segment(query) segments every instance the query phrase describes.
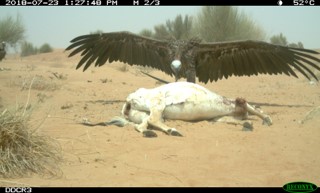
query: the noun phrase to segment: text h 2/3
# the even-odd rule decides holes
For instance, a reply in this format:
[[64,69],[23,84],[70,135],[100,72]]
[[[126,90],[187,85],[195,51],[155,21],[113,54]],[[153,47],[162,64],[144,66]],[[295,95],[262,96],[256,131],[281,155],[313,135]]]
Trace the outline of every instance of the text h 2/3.
[[5,189],[5,193],[30,193],[32,192],[32,188],[24,187],[6,187]]

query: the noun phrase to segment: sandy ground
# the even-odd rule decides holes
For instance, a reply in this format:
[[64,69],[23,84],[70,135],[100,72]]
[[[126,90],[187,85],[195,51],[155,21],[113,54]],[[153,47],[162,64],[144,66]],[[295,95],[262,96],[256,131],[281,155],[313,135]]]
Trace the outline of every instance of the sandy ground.
[[[320,113],[312,116],[302,124],[301,122],[308,112],[320,105],[320,89],[318,84],[311,84],[302,76],[298,79],[284,75],[276,76],[265,75],[248,77],[234,77],[205,85],[205,87],[229,98],[244,97],[250,102],[259,103],[264,112],[272,117],[274,124],[270,127],[263,125],[260,119],[251,116],[255,129],[251,132],[241,131],[242,127],[220,123],[212,123],[205,121],[194,123],[179,121],[167,121],[167,124],[178,129],[185,137],[173,137],[157,131],[158,138],[144,138],[130,126],[122,128],[114,126],[105,127],[99,126],[91,128],[76,123],[88,118],[92,122],[108,120],[120,114],[123,103],[128,94],[141,87],[152,88],[160,84],[139,72],[140,68],[128,66],[128,70],[121,70],[124,64],[114,63],[98,68],[93,67],[85,72],[74,69],[80,57],[68,58],[62,49],[51,53],[21,58],[9,56],[0,63],[0,104],[4,107],[14,106],[18,103],[25,104],[27,101],[29,84],[34,76],[34,87],[31,91],[29,103],[35,107],[30,121],[32,125],[40,125],[39,129],[43,134],[51,136],[61,144],[63,161],[60,165],[62,175],[50,178],[36,175],[26,178],[0,179],[0,186],[65,186],[69,187],[94,186],[223,186],[280,186],[293,181],[308,181],[320,186]],[[153,69],[150,74],[172,81],[172,77]]]

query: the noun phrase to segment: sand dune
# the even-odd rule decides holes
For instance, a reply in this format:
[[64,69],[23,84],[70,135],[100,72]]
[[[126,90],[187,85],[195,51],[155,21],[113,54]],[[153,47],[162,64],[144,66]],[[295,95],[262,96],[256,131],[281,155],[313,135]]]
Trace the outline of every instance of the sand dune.
[[[141,87],[150,88],[158,86],[157,82],[139,72],[141,68],[128,66],[126,71],[122,68],[124,64],[114,63],[97,68],[91,68],[84,72],[75,69],[79,56],[70,58],[60,49],[51,53],[21,58],[9,56],[0,63],[0,106],[5,107],[20,103],[25,104],[31,80],[35,78],[29,103],[35,107],[31,121],[32,125],[43,122],[39,128],[41,132],[54,138],[61,144],[64,160],[61,166],[62,176],[48,179],[37,175],[28,178],[8,179],[0,179],[0,186],[22,186],[16,183],[34,186],[217,186],[280,186],[293,181],[305,181],[320,185],[320,153],[320,120],[319,113],[315,113],[301,124],[308,112],[320,105],[320,91],[319,84],[311,84],[302,76],[298,79],[284,75],[276,76],[265,75],[248,77],[234,77],[205,85],[205,87],[229,98],[242,97],[261,106],[264,112],[272,117],[274,124],[269,127],[262,125],[260,119],[252,117],[255,129],[251,132],[243,132],[241,127],[219,123],[213,124],[205,121],[196,123],[177,121],[170,121],[169,125],[178,128],[185,137],[172,137],[159,132],[157,138],[144,138],[130,126],[119,128],[114,126],[89,128],[79,124],[84,118],[93,121],[104,121],[120,114],[123,103],[128,94]],[[156,70],[149,70],[151,74],[170,81],[175,79]]]

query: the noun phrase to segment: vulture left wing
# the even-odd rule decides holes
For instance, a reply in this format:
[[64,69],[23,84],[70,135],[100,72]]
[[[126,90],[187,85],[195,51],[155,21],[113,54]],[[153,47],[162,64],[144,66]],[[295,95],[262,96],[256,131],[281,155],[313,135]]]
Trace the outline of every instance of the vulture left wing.
[[237,41],[235,42],[207,43],[198,44],[195,53],[196,73],[199,81],[206,83],[210,80],[210,82],[215,81],[219,79],[226,78],[233,75],[238,76],[246,76],[262,74],[279,74],[283,73],[289,76],[293,75],[293,76],[297,77],[296,73],[292,70],[292,66],[310,80],[310,76],[311,76],[318,80],[315,75],[309,67],[311,66],[320,71],[319,62],[320,64],[320,59],[311,54],[319,54],[318,52],[311,50],[281,46],[258,41]]
[[77,69],[84,65],[83,72],[93,63],[97,66],[101,66],[107,62],[120,61],[132,65],[149,66],[160,70],[170,75],[174,75],[170,66],[171,61],[170,61],[169,57],[168,42],[157,40],[141,36],[128,32],[112,32],[110,33],[92,34],[80,36],[73,39],[70,46],[65,49],[68,50],[75,49],[70,53],[69,57],[73,56],[79,53],[81,53],[82,58],[77,65]]

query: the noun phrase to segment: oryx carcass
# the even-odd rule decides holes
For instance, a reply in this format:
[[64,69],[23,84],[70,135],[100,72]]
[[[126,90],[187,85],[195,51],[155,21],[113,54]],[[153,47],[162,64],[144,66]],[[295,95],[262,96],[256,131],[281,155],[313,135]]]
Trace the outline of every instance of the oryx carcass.
[[140,88],[128,96],[122,110],[122,118],[117,118],[105,123],[92,124],[90,123],[84,123],[87,125],[107,125],[114,124],[123,126],[127,123],[131,123],[134,124],[136,130],[140,132],[145,136],[151,137],[157,135],[149,128],[154,128],[161,130],[170,135],[181,136],[181,134],[174,128],[168,126],[163,122],[168,119],[172,120],[195,121],[209,120],[220,121],[225,121],[231,123],[244,125],[246,127],[251,127],[252,123],[246,119],[248,118],[248,113],[255,115],[261,118],[264,124],[271,125],[272,121],[270,117],[262,113],[247,103],[245,99],[241,98],[238,98],[234,100],[228,99],[213,92],[197,84],[186,82],[174,82],[151,89]]

